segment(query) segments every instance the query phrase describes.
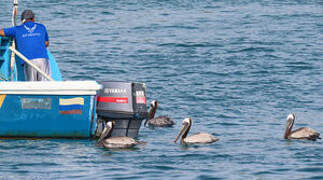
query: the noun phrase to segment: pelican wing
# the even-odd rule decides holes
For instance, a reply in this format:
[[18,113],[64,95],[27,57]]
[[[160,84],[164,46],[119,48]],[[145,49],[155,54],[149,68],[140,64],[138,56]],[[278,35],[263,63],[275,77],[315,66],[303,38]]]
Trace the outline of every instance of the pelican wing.
[[167,116],[160,116],[149,120],[148,123],[149,125],[163,127],[173,126],[175,123],[172,119]]
[[184,143],[188,144],[205,143],[210,143],[218,141],[219,139],[215,137],[210,134],[206,133],[200,133],[198,134],[197,134],[187,137],[184,139]]
[[296,130],[292,131],[288,137],[288,139],[304,139],[315,140],[320,137],[319,136],[320,134],[313,129],[309,127],[302,127],[304,128],[300,128]]
[[107,148],[128,148],[132,147],[137,144],[137,141],[129,137],[111,137],[106,139],[105,138],[103,145]]

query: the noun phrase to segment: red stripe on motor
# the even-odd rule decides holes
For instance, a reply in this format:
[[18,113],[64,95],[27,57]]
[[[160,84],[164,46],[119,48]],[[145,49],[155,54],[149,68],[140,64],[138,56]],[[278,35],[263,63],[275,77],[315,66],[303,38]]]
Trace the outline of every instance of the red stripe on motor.
[[128,103],[128,98],[126,97],[98,97],[98,101],[100,102],[115,103]]
[[136,97],[136,100],[137,104],[146,104],[146,98],[144,97]]

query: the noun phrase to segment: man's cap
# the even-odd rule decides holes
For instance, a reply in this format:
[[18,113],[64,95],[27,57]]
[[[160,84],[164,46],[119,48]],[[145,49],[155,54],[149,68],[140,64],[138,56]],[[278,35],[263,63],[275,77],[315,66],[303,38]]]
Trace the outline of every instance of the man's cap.
[[32,10],[27,10],[23,11],[23,12],[21,16],[21,17],[22,22],[25,18],[25,20],[29,19],[33,19],[35,16],[35,15]]

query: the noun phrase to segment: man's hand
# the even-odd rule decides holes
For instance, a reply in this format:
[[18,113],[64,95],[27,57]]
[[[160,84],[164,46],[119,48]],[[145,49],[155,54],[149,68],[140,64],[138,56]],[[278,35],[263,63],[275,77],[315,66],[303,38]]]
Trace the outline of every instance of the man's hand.
[[5,36],[3,29],[0,29],[0,36],[4,36],[3,37]]

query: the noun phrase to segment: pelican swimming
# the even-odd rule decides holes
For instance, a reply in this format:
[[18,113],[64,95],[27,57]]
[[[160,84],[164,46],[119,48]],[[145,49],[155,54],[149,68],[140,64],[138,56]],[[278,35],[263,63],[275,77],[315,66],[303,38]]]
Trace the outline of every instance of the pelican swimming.
[[146,126],[147,122],[149,126],[162,127],[170,127],[174,125],[175,123],[170,117],[166,116],[161,116],[154,118],[158,106],[158,102],[155,100],[151,102],[150,106],[150,110],[148,114],[148,118],[145,122],[144,125]]
[[192,123],[192,119],[190,118],[185,118],[183,121],[183,126],[180,132],[176,138],[174,142],[175,144],[180,137],[181,139],[181,144],[189,144],[206,143],[212,143],[218,141],[219,139],[210,134],[206,133],[200,133],[187,137],[187,135],[190,130]]
[[140,143],[132,138],[124,136],[120,137],[111,137],[111,134],[113,130],[114,126],[114,122],[108,121],[110,122],[107,122],[105,127],[104,128],[98,141],[97,144],[99,146],[103,145],[106,148],[130,148]]
[[293,124],[294,126],[295,117],[294,113],[292,113],[288,115],[287,119],[286,128],[284,136],[285,139],[304,139],[313,140],[320,139],[319,135],[321,135],[313,129],[309,127],[304,127],[297,129],[293,131],[292,130]]

